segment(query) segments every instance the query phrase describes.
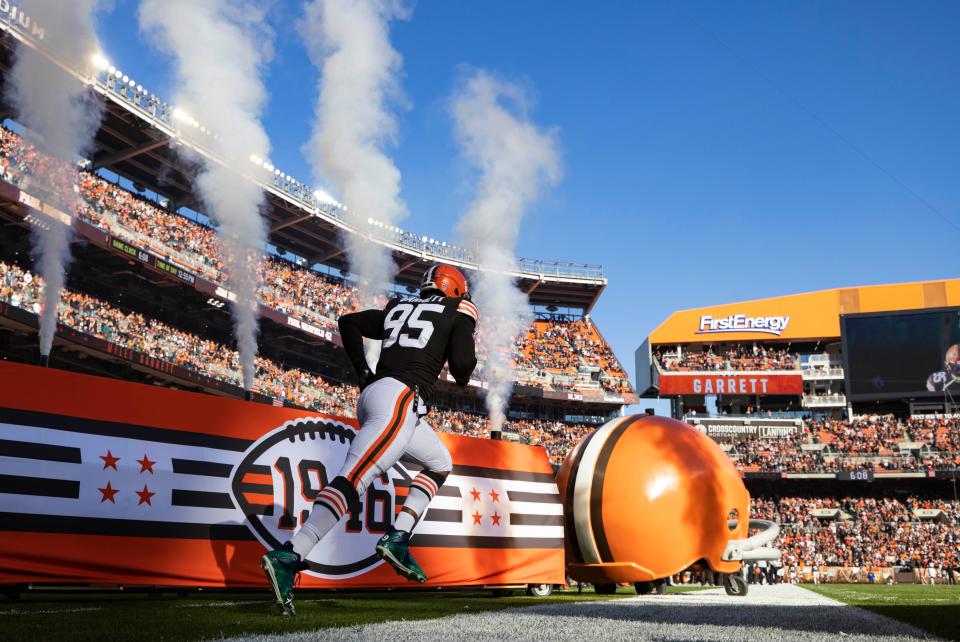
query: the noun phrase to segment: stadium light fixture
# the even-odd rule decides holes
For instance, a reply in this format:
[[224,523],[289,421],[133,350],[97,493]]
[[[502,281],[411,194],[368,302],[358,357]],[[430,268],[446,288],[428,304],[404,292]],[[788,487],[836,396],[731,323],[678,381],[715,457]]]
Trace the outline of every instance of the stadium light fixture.
[[108,66],[107,71],[109,75],[114,75],[117,70],[118,69],[112,64]]
[[[340,206],[339,202],[335,199],[328,193],[324,190],[317,188],[313,193],[316,200],[322,203],[333,206],[338,207]],[[372,219],[368,219],[368,223],[369,221],[372,225]]]
[[92,56],[91,61],[94,67],[100,71],[104,71],[112,68],[108,60],[100,53],[96,53]]
[[114,75],[115,78],[121,78],[123,75],[122,71],[120,69],[116,69],[113,75]]

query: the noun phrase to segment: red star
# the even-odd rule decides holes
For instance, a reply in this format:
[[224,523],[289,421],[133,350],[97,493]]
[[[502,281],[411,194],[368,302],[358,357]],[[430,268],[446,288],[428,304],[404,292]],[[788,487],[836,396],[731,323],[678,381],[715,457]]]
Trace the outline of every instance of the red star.
[[104,461],[103,469],[107,469],[109,467],[118,470],[116,463],[121,459],[113,456],[111,451],[109,449],[107,455],[99,457]]
[[491,490],[489,493],[493,502],[498,504],[499,500],[499,494],[494,491],[496,490]]
[[473,489],[469,492],[473,497],[474,501],[480,501],[480,499],[481,493],[475,488],[471,488]]
[[476,511],[472,516],[474,521],[473,520],[474,525],[480,525],[482,516],[479,512],[480,511]]
[[491,517],[491,518],[493,525],[500,525],[501,516],[497,513],[495,512]]
[[114,497],[119,491],[112,488],[109,481],[105,488],[98,488],[102,495],[101,502],[102,503],[108,500],[115,504],[116,504]]
[[152,461],[148,459],[145,453],[142,460],[135,460],[140,464],[141,468],[140,473],[147,471],[154,475],[153,466],[157,461]]
[[151,497],[157,494],[149,491],[146,483],[142,491],[134,491],[140,498],[138,505],[141,505],[145,503],[150,506],[152,506]]

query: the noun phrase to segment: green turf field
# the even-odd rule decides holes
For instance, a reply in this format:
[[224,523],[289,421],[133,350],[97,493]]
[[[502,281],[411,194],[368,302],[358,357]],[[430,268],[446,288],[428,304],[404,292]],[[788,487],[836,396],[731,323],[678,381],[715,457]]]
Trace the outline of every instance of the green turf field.
[[435,618],[458,613],[486,611],[554,602],[607,599],[636,595],[632,588],[621,587],[616,596],[599,596],[589,589],[558,592],[547,598],[526,597],[520,590],[512,597],[493,597],[490,591],[420,591],[365,593],[324,593],[306,594],[296,601],[298,617],[280,618],[267,592],[226,593],[216,592],[193,593],[186,597],[115,593],[26,594],[15,600],[0,598],[0,638],[7,640],[105,640],[201,640],[248,633],[277,633],[356,625],[390,620]]
[[960,639],[960,586],[900,585],[858,585],[839,584],[833,585],[803,586],[808,589],[833,599],[878,613],[913,625],[937,635],[951,639]]

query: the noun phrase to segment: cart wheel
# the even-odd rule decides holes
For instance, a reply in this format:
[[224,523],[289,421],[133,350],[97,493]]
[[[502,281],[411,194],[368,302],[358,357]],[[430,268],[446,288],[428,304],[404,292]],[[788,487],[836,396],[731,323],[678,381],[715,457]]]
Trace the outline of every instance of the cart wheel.
[[745,580],[740,573],[735,573],[724,576],[724,587],[727,595],[734,596],[745,596],[748,591],[748,586]]
[[527,595],[541,598],[550,596],[553,591],[553,584],[532,584],[527,587],[526,591]]
[[656,594],[660,595],[664,595],[667,591],[668,583],[666,579],[662,579],[654,581],[654,585]]
[[638,595],[643,595],[650,594],[654,589],[653,583],[648,581],[644,581],[640,582],[635,582],[634,585],[636,591]]
[[616,593],[617,588],[617,584],[613,583],[608,584],[594,584],[594,589],[597,594],[604,595],[612,595]]

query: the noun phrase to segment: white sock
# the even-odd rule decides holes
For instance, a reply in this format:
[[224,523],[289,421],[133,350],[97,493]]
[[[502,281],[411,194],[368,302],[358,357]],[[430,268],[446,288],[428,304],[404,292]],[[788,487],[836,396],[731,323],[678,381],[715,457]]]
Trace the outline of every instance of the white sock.
[[311,511],[307,520],[291,540],[294,551],[300,556],[301,560],[305,560],[310,552],[329,531],[338,523],[339,519],[324,505],[315,505]]
[[418,486],[411,486],[408,494],[398,515],[395,520],[394,527],[397,530],[411,532],[426,509],[432,498],[428,493]]

